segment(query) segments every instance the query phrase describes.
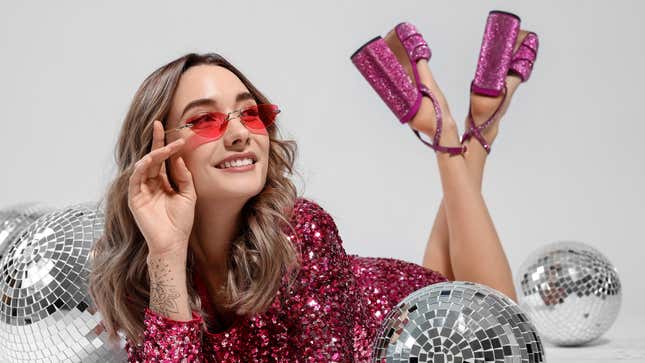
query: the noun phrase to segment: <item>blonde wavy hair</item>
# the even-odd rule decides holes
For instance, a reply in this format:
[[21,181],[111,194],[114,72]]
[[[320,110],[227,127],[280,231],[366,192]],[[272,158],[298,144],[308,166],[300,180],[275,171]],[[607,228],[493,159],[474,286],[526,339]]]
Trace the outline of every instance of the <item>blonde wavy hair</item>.
[[[134,164],[152,149],[153,120],[163,120],[164,128],[172,99],[181,75],[190,67],[203,64],[210,64],[226,68],[238,77],[254,97],[257,103],[270,103],[266,97],[237,69],[220,55],[214,53],[202,54],[190,53],[159,68],[146,78],[136,93],[123,123],[115,150],[117,173],[101,203],[105,202],[105,232],[93,246],[89,288],[90,295],[103,319],[102,323],[112,344],[119,340],[118,332],[122,331],[128,340],[136,344],[142,344],[143,322],[143,309],[149,305],[149,278],[146,260],[148,248],[128,206],[127,199],[129,178],[133,171]],[[278,140],[278,129],[275,122],[268,130],[270,141],[268,172],[264,189],[247,202],[241,211],[247,226],[233,243],[227,266],[227,277],[224,292],[227,308],[232,308],[240,315],[252,314],[264,311],[270,306],[286,272],[291,285],[300,267],[300,262],[296,248],[278,226],[285,224],[294,231],[290,223],[291,214],[298,195],[296,188],[288,176],[293,175],[297,146],[294,140]],[[208,315],[193,284],[194,255],[189,247],[187,258],[187,284],[191,309],[208,319]],[[169,174],[170,184],[177,191],[177,187]],[[166,170],[171,170],[167,160]]]

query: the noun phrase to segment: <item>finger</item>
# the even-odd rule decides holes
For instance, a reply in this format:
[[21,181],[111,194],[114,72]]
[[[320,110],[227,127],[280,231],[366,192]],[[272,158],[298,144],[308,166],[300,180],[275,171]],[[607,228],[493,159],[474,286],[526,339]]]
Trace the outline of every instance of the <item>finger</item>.
[[[174,192],[174,188],[170,185],[169,180],[168,173],[167,175],[166,161],[160,163],[161,165],[160,169],[159,174],[161,177],[164,190],[169,193]],[[164,134],[164,138],[166,136],[163,132],[163,126],[159,121],[159,128],[161,129],[160,134]]]
[[128,202],[130,200],[141,192],[141,184],[143,183],[145,174],[145,164],[150,160],[145,158],[135,163],[133,172],[129,178],[128,193]]
[[183,139],[179,139],[163,147],[154,150],[145,156],[146,157],[151,159],[151,164],[146,174],[148,178],[154,178],[159,176],[163,162],[169,157],[175,153],[180,150],[185,141]]
[[174,160],[173,167],[174,175],[178,175],[176,177],[178,187],[181,194],[193,194],[194,190],[192,175],[188,169],[182,157],[179,157]]
[[164,140],[165,136],[163,130],[163,125],[158,120],[154,120],[153,123],[153,139],[151,149],[150,151],[163,147],[165,144]]
[[[169,193],[174,192],[174,190],[169,181],[169,177],[166,171],[165,163],[166,162],[162,163],[162,171],[160,174],[165,191]],[[169,161],[172,163],[172,160]]]
[[[152,150],[154,150],[163,147],[165,144],[165,134],[163,130],[163,125],[160,121],[156,120],[154,122],[153,137]],[[167,192],[173,192],[173,189],[169,182],[167,172],[166,163],[165,161],[160,164],[160,169],[158,173],[162,179],[163,186]]]
[[[153,138],[150,152],[163,148],[165,145],[163,127],[159,121],[155,120],[153,122]],[[148,178],[152,178],[160,173],[163,167],[163,163],[161,163],[159,167],[154,167],[149,170]]]

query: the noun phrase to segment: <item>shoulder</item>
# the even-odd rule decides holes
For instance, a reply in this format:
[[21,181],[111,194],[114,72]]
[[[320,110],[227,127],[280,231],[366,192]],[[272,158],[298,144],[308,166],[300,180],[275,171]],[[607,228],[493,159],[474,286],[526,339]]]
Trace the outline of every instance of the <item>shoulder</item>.
[[342,246],[342,240],[339,235],[337,227],[331,215],[322,207],[320,203],[310,198],[300,197],[295,201],[290,219],[290,223],[293,230],[288,227],[283,230],[297,247],[305,258],[316,256],[338,257],[346,254]]
[[314,218],[318,220],[331,219],[331,217],[327,211],[316,201],[311,198],[300,197],[296,199],[294,204],[292,218],[299,221],[305,219],[310,219]]
[[[296,229],[296,237],[306,238],[316,237],[320,237],[324,234],[338,236],[338,230],[334,220],[330,214],[322,207],[320,203],[310,198],[299,197],[295,201],[290,219],[291,226]],[[286,233],[293,234],[293,230],[288,232],[285,230]]]

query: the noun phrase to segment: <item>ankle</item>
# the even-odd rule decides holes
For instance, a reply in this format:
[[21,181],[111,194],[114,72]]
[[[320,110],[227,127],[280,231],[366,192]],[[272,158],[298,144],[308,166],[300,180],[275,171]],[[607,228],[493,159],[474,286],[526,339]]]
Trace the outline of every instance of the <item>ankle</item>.
[[446,133],[446,137],[449,134],[458,134],[458,129],[456,123],[453,118],[449,115],[447,116],[449,117],[444,117],[442,121],[442,136]]
[[[498,113],[497,111],[496,119],[503,117],[514,94],[521,82],[521,80],[517,75],[511,74],[506,77],[506,86],[505,95],[501,95],[496,97],[492,97],[483,95],[479,95],[471,92],[470,105],[471,113],[476,124],[480,125],[490,118],[500,106]],[[503,104],[500,103],[504,100]]]
[[[460,144],[459,135],[459,131],[456,123],[452,117],[448,113],[442,120],[441,132],[440,141],[441,145],[450,146],[457,146]],[[433,138],[436,132],[436,128],[432,134]]]
[[[503,97],[502,95],[494,97],[479,95],[471,93],[470,106],[471,110],[471,114],[475,122],[475,124],[480,125],[491,117],[497,108],[499,107]],[[497,114],[501,117],[501,112]]]
[[[442,117],[441,133],[440,137],[439,144],[445,146],[457,146],[460,144],[459,141],[458,129],[455,122],[453,118],[448,115],[448,117]],[[407,124],[412,128],[420,132],[428,142],[434,142],[434,138],[437,130],[436,124],[430,125],[424,125],[424,127],[420,128],[415,127],[412,123]]]

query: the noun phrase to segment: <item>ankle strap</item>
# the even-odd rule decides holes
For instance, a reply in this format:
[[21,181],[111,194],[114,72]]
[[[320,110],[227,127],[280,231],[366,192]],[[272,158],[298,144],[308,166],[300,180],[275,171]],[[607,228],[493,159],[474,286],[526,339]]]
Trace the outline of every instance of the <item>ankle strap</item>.
[[413,131],[419,139],[422,142],[433,149],[437,152],[441,152],[448,153],[451,155],[461,154],[465,153],[467,149],[466,145],[464,145],[453,147],[443,146],[439,145],[439,142],[442,130],[442,115],[440,106],[436,99],[430,90],[423,84],[419,84],[419,91],[430,99],[433,105],[434,110],[436,117],[436,129],[432,144],[422,139],[418,131],[413,128]]
[[492,123],[494,119],[500,111],[504,103],[507,96],[508,91],[505,85],[504,86],[502,94],[502,99],[500,103],[497,107],[492,116],[479,126],[476,125],[470,108],[468,115],[468,121],[470,126],[463,135],[461,141],[462,144],[472,136],[474,136],[480,143],[489,155],[491,149],[490,145],[481,134],[480,131],[485,129]]
[[422,139],[422,138],[417,130],[413,129],[412,130],[419,139],[422,142],[437,152],[442,152],[450,154],[452,156],[462,154],[466,152],[467,150],[467,146],[463,145],[459,147],[447,147],[439,145],[434,145]]

